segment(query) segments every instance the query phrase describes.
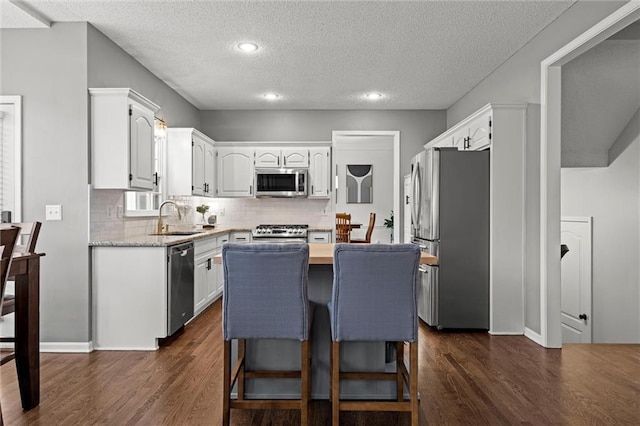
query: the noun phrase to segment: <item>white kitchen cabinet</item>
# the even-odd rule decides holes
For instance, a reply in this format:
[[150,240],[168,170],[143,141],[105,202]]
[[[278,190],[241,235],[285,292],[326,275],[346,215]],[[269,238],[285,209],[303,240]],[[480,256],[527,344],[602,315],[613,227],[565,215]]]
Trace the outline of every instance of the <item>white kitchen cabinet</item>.
[[308,148],[300,147],[278,148],[279,147],[255,147],[255,168],[280,168],[289,167],[287,168],[299,167],[304,168],[309,167],[309,152]]
[[254,147],[219,147],[216,151],[216,168],[217,172],[216,189],[216,197],[249,197],[254,196],[253,180],[254,168]]
[[154,114],[160,107],[129,88],[90,88],[91,110],[91,166],[93,187],[99,189],[153,190],[156,179],[155,170]]
[[492,119],[493,109],[484,108],[480,112],[473,115],[450,129],[432,141],[425,145],[425,148],[440,147],[447,147],[451,146],[461,150],[481,150],[490,147],[492,138]]
[[222,294],[222,282],[221,271],[222,265],[214,263],[214,257],[221,253],[222,244],[229,241],[229,233],[223,235],[199,240],[195,240],[194,267],[194,317],[201,313],[205,309]]
[[329,231],[309,231],[307,235],[308,241],[308,243],[331,243],[332,241],[331,232]]
[[167,247],[123,247],[101,246],[92,248],[92,339],[93,347],[98,350],[156,350],[158,346],[158,339],[166,337],[168,332],[167,265]]
[[168,128],[167,133],[167,194],[174,196],[195,195],[209,197],[214,197],[215,165],[215,154],[214,141],[194,128]]
[[230,237],[230,241],[236,243],[251,243],[252,241],[252,233],[249,231],[235,231],[231,233]]
[[330,147],[314,147],[309,150],[309,179],[308,198],[329,198],[331,185],[330,160]]

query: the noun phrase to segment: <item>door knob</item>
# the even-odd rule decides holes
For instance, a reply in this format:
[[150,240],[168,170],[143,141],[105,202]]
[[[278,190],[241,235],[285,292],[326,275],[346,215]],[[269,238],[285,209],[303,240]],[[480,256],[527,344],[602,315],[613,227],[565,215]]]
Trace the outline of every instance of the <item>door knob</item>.
[[584,320],[586,321],[588,318],[587,314],[583,314],[585,313],[579,315],[579,319]]

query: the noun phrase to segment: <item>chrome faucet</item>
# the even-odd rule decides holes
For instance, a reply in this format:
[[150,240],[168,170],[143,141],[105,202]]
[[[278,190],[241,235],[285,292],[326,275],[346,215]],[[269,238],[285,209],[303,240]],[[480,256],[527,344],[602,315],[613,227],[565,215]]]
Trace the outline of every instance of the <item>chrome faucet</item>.
[[179,220],[181,220],[181,215],[179,206],[173,201],[171,200],[166,200],[160,205],[159,210],[159,217],[158,219],[156,233],[159,234],[163,234],[162,208],[167,204],[173,204],[176,208],[178,215]]

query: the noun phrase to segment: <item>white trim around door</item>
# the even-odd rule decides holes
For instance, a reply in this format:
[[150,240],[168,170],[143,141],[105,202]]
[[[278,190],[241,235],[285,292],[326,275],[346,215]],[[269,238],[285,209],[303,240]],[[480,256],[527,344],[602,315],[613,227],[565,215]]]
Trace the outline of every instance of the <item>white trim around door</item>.
[[400,131],[332,131],[332,143],[335,143],[336,138],[342,136],[360,136],[364,137],[371,136],[393,136],[393,208],[395,220],[394,219],[393,235],[394,241],[400,241],[401,230],[400,225],[400,219],[396,216],[402,212],[400,207],[401,193],[400,158]]
[[7,142],[13,144],[13,164],[14,186],[14,210],[12,218],[12,222],[22,222],[22,207],[21,186],[22,180],[21,176],[22,155],[22,101],[21,96],[10,96],[0,95],[0,104],[13,107],[13,141]]
[[541,113],[540,214],[540,305],[541,341],[543,346],[550,348],[560,348],[562,344],[561,328],[560,239],[560,185],[561,95],[562,66],[636,20],[640,19],[640,1],[630,1],[600,22],[541,62]]

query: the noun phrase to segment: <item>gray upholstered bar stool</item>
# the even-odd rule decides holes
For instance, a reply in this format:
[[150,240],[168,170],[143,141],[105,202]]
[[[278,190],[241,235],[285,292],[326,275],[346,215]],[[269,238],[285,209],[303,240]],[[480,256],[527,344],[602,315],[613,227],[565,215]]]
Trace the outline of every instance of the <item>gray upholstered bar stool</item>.
[[[253,409],[301,409],[301,425],[308,425],[311,384],[311,359],[310,334],[312,315],[307,294],[309,248],[307,244],[238,244],[228,243],[223,245],[222,256],[224,276],[223,299],[224,368],[223,385],[223,424],[228,426],[230,418],[230,408]],[[301,371],[248,371],[245,365],[245,339],[293,339],[301,341]],[[297,400],[247,400],[244,395],[245,378],[284,378],[301,379],[301,398]],[[238,360],[231,374],[231,339],[238,339]],[[237,399],[231,400],[230,392],[237,381]]]
[[[418,426],[418,327],[416,282],[421,250],[416,245],[406,244],[395,245],[385,244],[368,244],[364,245],[336,244],[334,250],[334,277],[332,299],[329,305],[332,340],[331,371],[332,425],[339,425],[339,411],[407,411],[411,413],[411,425]],[[396,341],[397,373],[373,372],[340,372],[340,343],[346,341]],[[340,401],[340,380],[395,380],[397,388],[396,399],[391,401]],[[409,342],[410,367],[408,372],[404,363],[404,342]],[[404,382],[409,388],[410,400],[404,401]]]

